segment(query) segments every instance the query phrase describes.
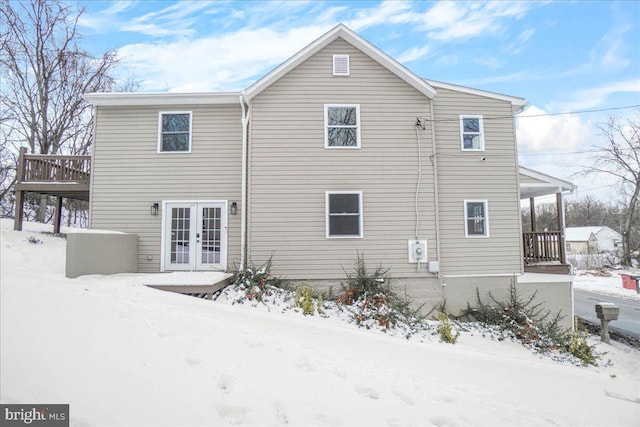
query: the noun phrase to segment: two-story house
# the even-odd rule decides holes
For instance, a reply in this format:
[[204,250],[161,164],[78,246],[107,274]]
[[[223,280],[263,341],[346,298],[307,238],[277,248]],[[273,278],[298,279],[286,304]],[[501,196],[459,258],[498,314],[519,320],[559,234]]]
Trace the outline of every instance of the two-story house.
[[[85,96],[97,108],[90,188],[90,227],[138,234],[138,270],[144,272],[227,269],[231,264],[262,263],[272,256],[274,273],[291,280],[307,281],[318,286],[338,285],[360,253],[371,267],[380,264],[390,269],[395,282],[420,302],[445,301],[452,312],[475,300],[476,290],[502,295],[514,279],[525,293],[535,290],[552,311],[562,310],[571,319],[571,276],[529,273],[527,264],[559,263],[562,243],[562,223],[556,236],[542,238],[540,233],[521,233],[520,200],[546,194],[558,194],[560,208],[562,194],[574,187],[569,183],[519,167],[514,115],[526,105],[523,98],[422,79],[343,25],[337,26],[243,91],[219,93],[94,93]],[[538,253],[546,241],[555,244],[555,257]]]

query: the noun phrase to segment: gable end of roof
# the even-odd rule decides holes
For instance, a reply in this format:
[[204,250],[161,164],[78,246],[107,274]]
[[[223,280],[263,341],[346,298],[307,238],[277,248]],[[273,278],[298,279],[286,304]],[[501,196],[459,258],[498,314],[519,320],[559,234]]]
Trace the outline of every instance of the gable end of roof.
[[343,24],[339,24],[297,53],[242,92],[246,99],[250,100],[256,96],[303,62],[337,39],[341,38],[361,51],[430,99],[436,95],[436,89],[423,79],[419,77],[385,53],[348,28]]

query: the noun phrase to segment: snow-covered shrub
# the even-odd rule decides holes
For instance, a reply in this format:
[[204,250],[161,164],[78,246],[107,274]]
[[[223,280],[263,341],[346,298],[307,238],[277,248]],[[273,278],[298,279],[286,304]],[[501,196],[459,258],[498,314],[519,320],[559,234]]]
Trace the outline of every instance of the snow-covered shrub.
[[294,302],[296,308],[301,308],[303,315],[313,315],[316,311],[320,314],[323,314],[323,297],[322,293],[315,290],[307,285],[296,288],[296,294]]
[[424,316],[420,314],[420,307],[416,309],[411,307],[411,302],[408,298],[398,295],[391,285],[391,278],[389,274],[389,269],[379,265],[373,272],[369,272],[365,264],[364,257],[358,253],[353,272],[347,273],[346,281],[342,285],[342,292],[336,300],[337,304],[349,312],[358,325],[368,328],[378,326],[387,329],[395,327],[400,323],[407,327],[410,332],[420,329],[424,320]]
[[451,344],[455,344],[460,333],[455,330],[452,325],[448,316],[445,312],[441,312],[438,316],[439,323],[436,330],[440,337],[443,342]]
[[265,296],[272,294],[274,288],[282,288],[284,283],[282,279],[271,274],[272,261],[270,257],[263,265],[256,266],[251,262],[243,269],[233,269],[234,278],[233,281],[233,286],[242,290],[246,299],[262,302]]
[[585,338],[577,332],[560,327],[560,322],[563,317],[560,312],[551,317],[551,312],[542,308],[542,303],[534,303],[536,296],[535,291],[529,298],[524,298],[519,294],[515,281],[511,282],[506,302],[495,298],[489,293],[491,303],[483,302],[477,290],[477,301],[475,306],[468,305],[460,317],[469,320],[475,320],[489,327],[497,327],[500,339],[510,338],[519,341],[526,346],[542,353],[554,351],[573,355],[584,365],[595,364],[599,357],[595,352],[594,348],[587,343]]

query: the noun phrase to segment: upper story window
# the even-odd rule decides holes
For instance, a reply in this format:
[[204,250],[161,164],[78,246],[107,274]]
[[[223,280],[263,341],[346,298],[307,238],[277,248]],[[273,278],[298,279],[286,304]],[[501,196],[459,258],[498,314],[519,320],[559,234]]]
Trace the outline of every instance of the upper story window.
[[159,119],[159,133],[158,152],[190,152],[191,148],[191,132],[192,112],[160,112]]
[[356,149],[360,148],[360,113],[359,105],[355,104],[351,105],[339,104],[325,104],[325,148],[345,148]]
[[363,237],[362,204],[362,192],[356,191],[338,191],[334,192],[326,192],[326,238],[358,238]]
[[333,76],[350,76],[350,68],[349,55],[343,54],[338,55],[333,55]]
[[488,200],[464,200],[465,222],[465,237],[489,237],[488,212]]
[[461,142],[461,150],[478,151],[484,151],[485,147],[484,146],[483,123],[482,116],[460,116]]

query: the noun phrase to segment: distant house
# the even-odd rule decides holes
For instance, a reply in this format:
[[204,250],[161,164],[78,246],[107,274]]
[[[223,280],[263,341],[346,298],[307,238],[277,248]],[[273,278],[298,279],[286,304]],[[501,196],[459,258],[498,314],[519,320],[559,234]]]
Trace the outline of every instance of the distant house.
[[572,324],[571,280],[566,262],[561,220],[555,232],[521,231],[520,200],[555,194],[561,211],[563,194],[573,191],[573,184],[519,166],[514,115],[525,107],[525,99],[421,78],[343,25],[337,26],[244,90],[237,92],[182,93],[97,93],[84,95],[96,108],[95,137],[91,169],[90,228],[120,231],[138,235],[138,272],[227,270],[231,265],[261,264],[273,256],[273,274],[327,288],[339,284],[359,253],[369,264],[389,267],[397,285],[419,303],[445,302],[453,312],[476,300],[477,291],[503,296],[513,282],[524,292],[535,292],[553,313],[561,310]]
[[565,235],[567,246],[567,252],[570,254],[594,254],[606,252],[615,252],[622,249],[622,238],[621,234],[606,226],[588,226],[584,227],[567,227],[565,231]]

